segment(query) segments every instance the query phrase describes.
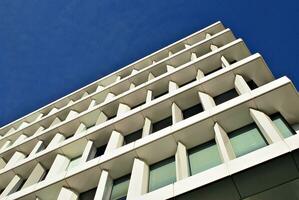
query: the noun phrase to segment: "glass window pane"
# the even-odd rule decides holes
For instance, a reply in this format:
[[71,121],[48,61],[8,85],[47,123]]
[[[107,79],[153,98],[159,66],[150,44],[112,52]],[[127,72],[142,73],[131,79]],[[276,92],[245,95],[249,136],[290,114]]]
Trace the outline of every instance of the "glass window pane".
[[149,184],[149,192],[170,184],[175,182],[176,180],[176,176],[175,161],[174,157],[172,157],[167,159],[166,159],[155,164],[151,166],[150,165]]
[[221,159],[219,155],[218,149],[216,144],[215,141],[211,141],[200,145],[191,149],[188,151],[189,157],[190,169],[191,175],[198,173],[218,165],[222,163]]
[[230,140],[236,156],[237,157],[241,156],[258,149],[263,147],[267,145],[267,143],[258,128],[255,124],[251,124],[249,125],[244,127],[236,130],[229,134]]
[[68,168],[67,169],[67,170],[71,170],[78,166],[79,165],[81,160],[81,156],[74,158],[70,161]]
[[141,138],[142,136],[142,129],[141,129],[139,130],[138,130],[125,136],[124,139],[124,143],[127,144],[128,144],[137,140]]
[[292,136],[294,134],[292,130],[288,125],[287,123],[280,114],[279,115],[275,115],[273,118],[272,116],[272,120],[275,125],[278,129],[283,137],[286,138]]
[[113,181],[113,186],[110,199],[112,200],[116,200],[125,199],[127,194],[128,188],[129,187],[130,175],[126,175],[126,176],[120,178]]
[[218,105],[225,102],[238,96],[238,94],[236,90],[234,89],[232,89],[215,97],[214,98],[215,104]]

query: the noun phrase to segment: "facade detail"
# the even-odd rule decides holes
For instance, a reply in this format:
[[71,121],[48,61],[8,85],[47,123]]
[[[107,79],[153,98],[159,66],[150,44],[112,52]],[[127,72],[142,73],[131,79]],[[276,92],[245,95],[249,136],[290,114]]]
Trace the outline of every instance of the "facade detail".
[[15,199],[28,200],[118,200],[122,199],[135,200],[163,199],[178,200],[194,199],[217,200],[245,200],[260,199],[265,200],[298,199],[299,173],[299,95],[291,81],[286,77],[275,79],[260,54],[251,54],[242,39],[236,38],[230,29],[225,28],[221,22],[217,22],[144,58],[139,60],[1,128],[0,133],[0,200],[11,200]]

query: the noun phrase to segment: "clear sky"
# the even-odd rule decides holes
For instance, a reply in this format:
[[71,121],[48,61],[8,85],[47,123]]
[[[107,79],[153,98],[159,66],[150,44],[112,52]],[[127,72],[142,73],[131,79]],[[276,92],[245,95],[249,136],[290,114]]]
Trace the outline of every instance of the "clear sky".
[[262,54],[273,73],[276,77],[287,76],[292,79],[298,89],[299,83],[298,63],[299,55],[299,3],[295,0],[276,1],[264,0],[233,0],[229,1],[219,0],[153,0],[149,1],[133,0],[0,0],[0,127],[37,109],[128,64],[219,20],[227,27],[231,28],[236,36],[244,39],[249,48],[253,53],[258,52]]

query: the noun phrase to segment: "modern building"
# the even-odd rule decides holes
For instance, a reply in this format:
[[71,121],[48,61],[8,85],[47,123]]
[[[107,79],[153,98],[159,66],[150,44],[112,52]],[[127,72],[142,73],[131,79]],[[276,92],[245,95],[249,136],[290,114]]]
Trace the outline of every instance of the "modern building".
[[242,39],[236,39],[231,30],[224,27],[220,21],[127,66],[32,113],[1,128],[0,133],[0,200],[20,199],[25,200],[86,200],[117,199],[156,200],[160,199],[185,200],[193,199],[216,200],[294,200],[299,198],[299,95],[291,81],[286,77],[275,79],[260,54],[251,54]]

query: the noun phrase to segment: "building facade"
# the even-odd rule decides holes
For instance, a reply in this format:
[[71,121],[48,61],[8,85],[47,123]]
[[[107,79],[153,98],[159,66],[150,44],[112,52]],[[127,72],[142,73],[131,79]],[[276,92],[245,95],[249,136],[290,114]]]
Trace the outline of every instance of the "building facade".
[[299,135],[299,98],[297,90],[287,77],[275,79],[260,54],[251,54],[242,39],[236,39],[231,30],[224,27],[221,22],[217,22],[144,58],[137,61],[28,115],[5,126],[0,129],[0,200],[20,199],[25,200],[79,200],[156,199],[257,200],[299,199]]

